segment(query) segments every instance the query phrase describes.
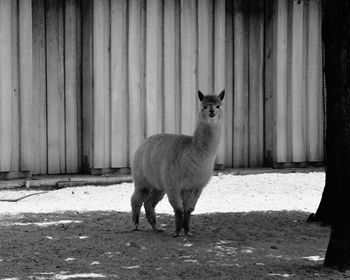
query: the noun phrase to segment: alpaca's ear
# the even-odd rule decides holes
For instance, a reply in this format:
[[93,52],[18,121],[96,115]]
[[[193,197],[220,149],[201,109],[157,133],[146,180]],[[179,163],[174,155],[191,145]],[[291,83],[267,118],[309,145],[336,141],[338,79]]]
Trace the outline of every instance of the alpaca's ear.
[[222,90],[218,96],[221,101],[224,99],[225,94],[225,90]]
[[200,102],[201,100],[201,103],[204,98],[204,94],[200,91],[198,89],[198,95]]

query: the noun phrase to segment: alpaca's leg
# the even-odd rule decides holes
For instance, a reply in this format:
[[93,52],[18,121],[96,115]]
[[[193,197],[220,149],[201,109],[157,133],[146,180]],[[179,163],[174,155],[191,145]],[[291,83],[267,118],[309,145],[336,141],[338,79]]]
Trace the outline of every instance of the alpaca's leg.
[[148,195],[150,191],[149,187],[147,183],[141,184],[140,183],[135,181],[135,189],[133,194],[131,198],[132,218],[133,224],[134,222],[134,226],[133,230],[135,231],[138,230],[139,222],[140,211],[141,207]]
[[146,214],[148,221],[151,225],[154,230],[157,230],[156,223],[156,217],[155,208],[159,201],[161,201],[164,196],[164,191],[156,190],[154,187],[150,192],[144,203],[144,206]]
[[184,214],[181,196],[179,192],[174,190],[172,191],[168,191],[167,193],[169,201],[174,210],[175,216],[175,230],[174,237],[177,237],[181,231],[183,227]]
[[182,193],[183,204],[184,210],[184,218],[183,223],[184,231],[185,235],[192,235],[191,231],[190,230],[190,220],[191,214],[194,210],[197,202],[201,194],[202,190],[203,189],[193,189],[191,190],[184,190]]

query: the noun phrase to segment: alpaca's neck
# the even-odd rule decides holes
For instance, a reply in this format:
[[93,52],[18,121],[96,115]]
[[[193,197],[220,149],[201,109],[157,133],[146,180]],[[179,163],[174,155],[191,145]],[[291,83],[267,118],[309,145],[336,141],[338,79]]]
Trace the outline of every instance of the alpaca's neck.
[[214,159],[219,145],[220,139],[221,129],[220,124],[210,124],[204,123],[199,121],[196,128],[195,132],[193,136],[192,145],[193,151],[195,156],[203,160],[208,159]]

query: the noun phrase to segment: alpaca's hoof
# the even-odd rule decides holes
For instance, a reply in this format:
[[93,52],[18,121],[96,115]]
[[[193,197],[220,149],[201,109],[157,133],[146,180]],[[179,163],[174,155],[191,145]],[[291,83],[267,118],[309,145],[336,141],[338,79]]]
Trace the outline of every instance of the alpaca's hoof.
[[138,226],[134,226],[134,229],[133,227],[132,232],[140,231],[140,229],[138,229]]
[[177,232],[176,231],[173,235],[174,238],[179,237],[179,233]]
[[164,230],[155,226],[153,227],[153,231],[158,232],[164,232]]
[[191,231],[189,231],[184,234],[187,236],[191,236],[189,237],[193,236],[193,233]]

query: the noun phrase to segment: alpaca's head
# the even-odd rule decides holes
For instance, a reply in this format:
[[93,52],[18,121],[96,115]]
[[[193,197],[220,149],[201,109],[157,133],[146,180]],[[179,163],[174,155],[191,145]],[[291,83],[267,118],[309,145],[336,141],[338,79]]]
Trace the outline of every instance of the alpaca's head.
[[210,124],[217,124],[219,123],[221,119],[223,114],[221,109],[222,103],[225,93],[224,89],[219,95],[205,95],[199,91],[198,90],[198,95],[199,99],[201,102],[201,106],[199,116],[199,121],[202,122]]

